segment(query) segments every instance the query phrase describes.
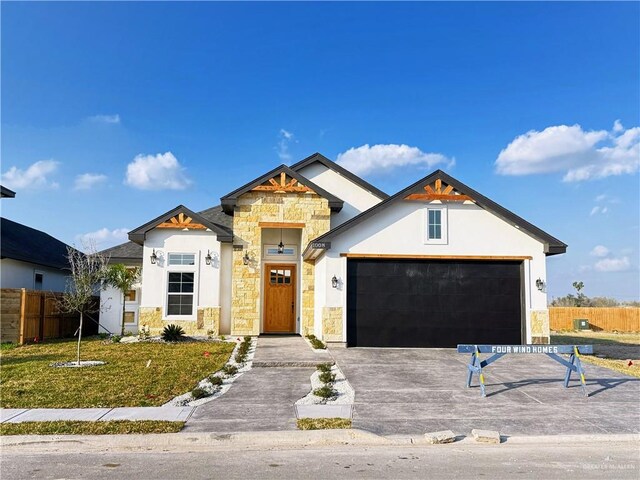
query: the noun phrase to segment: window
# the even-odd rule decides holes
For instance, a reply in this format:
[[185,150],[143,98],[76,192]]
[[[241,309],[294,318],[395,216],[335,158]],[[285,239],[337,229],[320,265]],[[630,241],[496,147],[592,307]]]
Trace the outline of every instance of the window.
[[43,288],[43,282],[44,274],[40,272],[35,272],[34,277],[34,289],[37,290],[42,290]]
[[277,245],[264,245],[264,256],[267,257],[279,258],[288,257],[295,257],[297,253],[297,247],[294,245],[285,245],[284,250],[283,248],[283,253],[279,254]]
[[447,233],[447,210],[446,206],[439,206],[437,207],[428,207],[426,210],[425,243],[442,244],[448,244]]
[[270,269],[270,285],[286,285],[291,284],[292,277],[290,269]]
[[192,315],[193,311],[194,289],[194,272],[170,272],[168,275],[168,292],[167,315]]
[[136,290],[129,290],[125,295],[125,301],[130,302],[135,302],[136,300]]
[[169,254],[168,265],[172,266],[179,265],[195,265],[195,254],[190,254],[172,253]]
[[124,320],[125,324],[135,324],[135,312],[125,312],[124,316]]

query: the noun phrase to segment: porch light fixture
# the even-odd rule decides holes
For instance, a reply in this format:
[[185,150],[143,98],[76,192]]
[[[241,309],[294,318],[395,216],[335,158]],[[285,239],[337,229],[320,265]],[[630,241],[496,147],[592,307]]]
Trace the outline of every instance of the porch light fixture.
[[282,240],[282,228],[281,230],[281,239],[279,245],[278,243],[278,248],[277,253],[280,254],[284,254],[284,247],[285,247]]
[[546,285],[544,281],[540,278],[538,278],[535,283],[536,286],[539,291],[544,291]]
[[212,257],[209,250],[208,249],[205,259],[206,265],[211,265],[212,259]]
[[248,265],[250,261],[250,259],[248,250],[242,258],[243,262],[244,265]]
[[333,288],[337,288],[339,283],[338,278],[334,275],[331,280],[332,289]]
[[154,248],[150,257],[151,264],[156,264],[158,257],[155,252],[155,250]]

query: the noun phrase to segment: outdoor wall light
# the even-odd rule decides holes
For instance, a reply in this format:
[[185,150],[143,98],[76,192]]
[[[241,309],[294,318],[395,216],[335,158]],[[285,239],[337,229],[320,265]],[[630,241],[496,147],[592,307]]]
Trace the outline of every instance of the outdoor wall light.
[[339,282],[338,278],[334,275],[331,280],[332,289],[333,288],[337,288],[339,283]]
[[536,286],[539,291],[544,291],[546,283],[540,278],[538,278],[535,283]]
[[251,259],[250,260],[248,250],[242,258],[243,262],[244,265],[248,265]]
[[151,264],[156,264],[158,257],[156,254],[155,250],[154,248],[150,257]]
[[205,259],[206,265],[211,265],[212,259],[212,257],[209,250],[208,249]]

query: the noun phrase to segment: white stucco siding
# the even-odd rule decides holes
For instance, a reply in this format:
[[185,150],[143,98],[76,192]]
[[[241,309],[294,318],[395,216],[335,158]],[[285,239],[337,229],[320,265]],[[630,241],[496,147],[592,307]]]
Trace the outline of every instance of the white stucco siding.
[[[104,333],[110,333],[120,335],[121,331],[122,317],[122,303],[123,297],[120,291],[110,286],[108,286],[100,291],[101,310],[99,318],[100,322],[100,327],[99,332]],[[136,301],[125,301],[125,311],[134,313],[135,323],[125,323],[125,331],[137,332],[138,328],[138,309],[140,294],[140,284],[133,286],[136,293]]]
[[36,289],[35,278],[36,272],[43,275],[43,281],[41,290],[52,292],[64,292],[67,284],[68,274],[60,270],[17,260],[7,258],[0,260],[0,288],[19,288]]
[[377,196],[345,177],[321,164],[316,162],[300,170],[299,173],[313,182],[320,187],[344,201],[344,205],[341,211],[331,215],[330,227],[334,228],[360,213],[372,207],[381,201]]
[[[195,264],[192,268],[195,272],[194,299],[194,306],[220,306],[220,273],[222,264],[221,255],[221,244],[217,240],[215,233],[204,231],[187,231],[168,229],[157,229],[147,233],[143,251],[143,262],[141,307],[163,307],[163,316],[166,309],[166,300],[168,272],[174,268],[168,266],[168,256],[172,253],[190,253],[195,254]],[[150,258],[154,249],[158,258],[157,264],[151,264]],[[205,259],[208,250],[213,258],[211,265],[206,265]],[[197,313],[194,308],[193,318]]]
[[[315,261],[322,266],[323,279],[316,278],[316,311],[320,313],[323,306],[332,307],[342,306],[346,323],[346,269],[347,259],[340,253],[361,254],[472,256],[496,256],[533,257],[524,261],[525,314],[527,327],[527,341],[530,341],[530,314],[532,310],[543,310],[547,308],[546,292],[540,292],[535,285],[536,278],[546,281],[546,260],[543,243],[489,212],[473,204],[447,204],[447,244],[426,244],[426,204],[414,202],[399,202],[347,231],[332,241],[331,249]],[[341,284],[337,289],[331,288],[331,277],[338,276]]]

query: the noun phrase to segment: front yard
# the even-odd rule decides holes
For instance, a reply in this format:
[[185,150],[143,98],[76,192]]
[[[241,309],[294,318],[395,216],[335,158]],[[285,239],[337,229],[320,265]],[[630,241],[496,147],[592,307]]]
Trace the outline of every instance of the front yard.
[[594,355],[588,355],[581,357],[587,362],[614,370],[640,379],[640,333],[617,333],[582,331],[571,331],[567,332],[551,332],[551,344],[594,344]]
[[105,365],[86,368],[51,368],[50,363],[75,360],[75,340],[56,341],[1,350],[0,355],[0,381],[1,387],[0,408],[72,408],[160,406],[176,396],[192,390],[204,377],[220,369],[227,361],[234,347],[234,343],[185,341],[173,344],[145,342],[125,344],[108,342],[93,337],[82,342],[82,360],[105,360]]

